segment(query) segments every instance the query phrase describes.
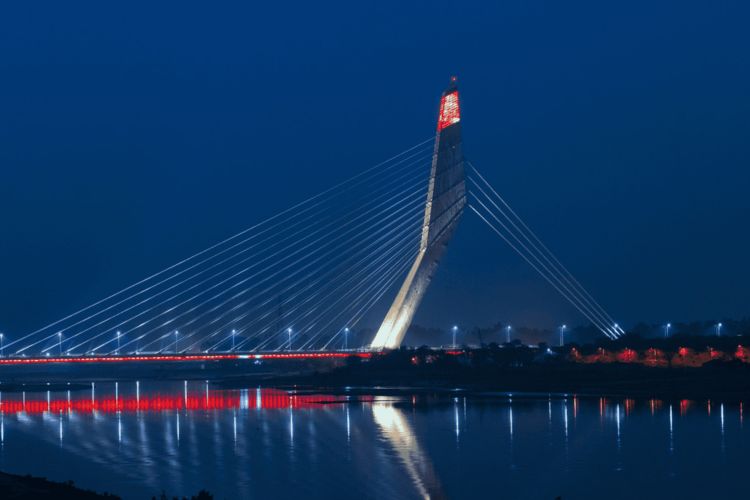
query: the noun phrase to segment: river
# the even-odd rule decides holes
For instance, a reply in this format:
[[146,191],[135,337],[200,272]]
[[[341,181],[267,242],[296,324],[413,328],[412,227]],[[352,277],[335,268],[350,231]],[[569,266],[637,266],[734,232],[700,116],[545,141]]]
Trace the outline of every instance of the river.
[[636,400],[565,395],[469,394],[459,391],[437,393],[400,391],[391,393],[322,395],[256,388],[222,390],[202,381],[170,383],[144,381],[94,384],[86,390],[17,393],[2,392],[0,408],[0,469],[6,472],[42,476],[58,481],[73,480],[78,487],[115,493],[127,499],[147,499],[161,494],[190,496],[205,488],[217,498],[253,498],[358,499],[465,498],[594,499],[744,497],[748,432],[741,402]]

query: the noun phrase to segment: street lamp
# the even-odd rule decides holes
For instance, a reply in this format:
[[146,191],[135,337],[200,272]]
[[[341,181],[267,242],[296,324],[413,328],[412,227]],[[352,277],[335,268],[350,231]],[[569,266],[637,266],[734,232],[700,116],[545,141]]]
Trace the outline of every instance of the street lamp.
[[665,333],[665,337],[669,337],[669,330],[671,327],[672,326],[671,323],[667,323],[664,327]]
[[560,328],[560,346],[563,346],[564,344],[564,337],[565,331],[567,327],[564,323]]
[[348,350],[348,339],[349,331],[350,331],[348,327],[347,326],[344,330],[345,338],[345,344],[344,349],[347,350]]
[[288,340],[288,350],[291,351],[292,349],[292,328],[287,328]]
[[235,348],[235,343],[236,329],[232,329],[231,333],[232,343],[232,352]]
[[176,329],[174,332],[174,353],[177,354],[178,350],[178,339],[179,333]]
[[453,346],[454,350],[456,347],[456,336],[458,329],[458,327],[454,325],[452,328],[452,332]]
[[62,347],[61,349],[62,341],[62,332],[58,332],[58,335],[59,353],[60,357],[62,354]]
[[510,334],[511,336],[511,325],[507,325],[506,328],[506,343],[510,343],[511,339]]
[[716,326],[716,330],[717,336],[721,336],[721,329],[723,325],[720,321]]
[[120,348],[120,341],[121,333],[119,330],[116,332],[117,344],[117,350],[116,354],[119,354]]
[[2,333],[0,333],[0,357],[3,357],[4,355],[4,334]]

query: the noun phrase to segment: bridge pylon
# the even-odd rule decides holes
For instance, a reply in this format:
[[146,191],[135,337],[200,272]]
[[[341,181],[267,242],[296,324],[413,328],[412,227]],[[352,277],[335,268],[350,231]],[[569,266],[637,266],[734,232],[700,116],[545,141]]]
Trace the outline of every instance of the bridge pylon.
[[400,289],[371,344],[371,349],[377,350],[399,348],[416,311],[437,268],[439,262],[456,228],[464,209],[466,202],[465,171],[462,150],[459,96],[455,76],[441,97],[437,129],[424,214],[424,219],[419,252]]

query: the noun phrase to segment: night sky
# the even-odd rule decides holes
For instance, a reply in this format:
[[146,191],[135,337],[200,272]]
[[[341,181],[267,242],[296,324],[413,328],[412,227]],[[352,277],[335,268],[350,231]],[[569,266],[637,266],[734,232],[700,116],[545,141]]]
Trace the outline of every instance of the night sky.
[[[692,1],[572,2],[515,0],[503,2],[173,2],[5,2],[0,11],[0,330],[12,337],[50,322],[259,221],[426,138],[434,132],[438,100],[451,75],[458,75],[462,99],[465,154],[607,310],[623,324],[748,316],[750,233],[747,228],[750,151],[750,5],[745,1],[702,2]],[[586,321],[471,213],[466,213],[416,320],[423,325],[512,323],[543,326]]]

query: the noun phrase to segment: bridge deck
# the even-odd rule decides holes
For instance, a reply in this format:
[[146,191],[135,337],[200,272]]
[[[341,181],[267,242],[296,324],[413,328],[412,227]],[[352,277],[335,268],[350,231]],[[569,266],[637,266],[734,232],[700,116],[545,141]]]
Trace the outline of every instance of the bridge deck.
[[352,356],[363,358],[370,358],[373,353],[365,351],[316,351],[314,352],[265,352],[241,353],[191,354],[143,354],[88,356],[54,356],[32,357],[14,357],[0,358],[0,365],[26,365],[88,363],[88,364],[105,363],[138,362],[187,362],[194,361],[198,362],[234,360],[302,360],[346,358]]

